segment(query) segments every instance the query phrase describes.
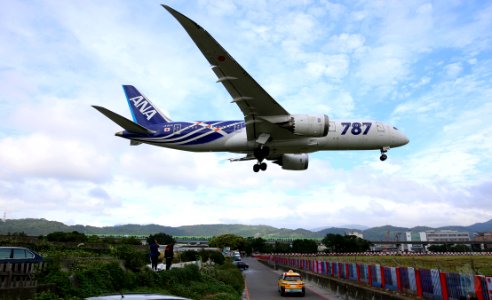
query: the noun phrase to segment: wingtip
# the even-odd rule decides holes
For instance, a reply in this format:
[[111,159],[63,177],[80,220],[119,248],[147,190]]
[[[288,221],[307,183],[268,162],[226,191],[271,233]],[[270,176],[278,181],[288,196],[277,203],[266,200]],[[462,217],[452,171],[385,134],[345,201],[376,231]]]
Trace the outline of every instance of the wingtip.
[[176,11],[174,9],[169,6],[165,4],[161,4],[162,7],[170,12]]

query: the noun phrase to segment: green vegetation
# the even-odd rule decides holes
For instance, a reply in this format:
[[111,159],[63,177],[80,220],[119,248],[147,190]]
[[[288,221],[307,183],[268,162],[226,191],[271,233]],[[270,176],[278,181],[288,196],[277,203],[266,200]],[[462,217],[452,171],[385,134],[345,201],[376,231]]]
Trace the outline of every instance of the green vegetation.
[[[0,237],[0,245],[14,245],[27,247],[39,253],[44,257],[45,263],[43,269],[36,274],[36,278],[39,284],[47,285],[46,291],[37,295],[35,300],[62,299],[68,299],[73,300],[102,294],[135,292],[169,294],[195,299],[226,300],[240,300],[244,287],[244,280],[240,271],[218,251],[209,251],[176,253],[175,259],[186,258],[190,259],[200,257],[212,262],[199,269],[197,265],[188,265],[183,268],[175,268],[168,271],[155,272],[146,266],[149,262],[148,246],[134,244],[135,238],[101,238],[94,236],[88,237],[78,232],[55,232],[48,237],[42,237],[34,238],[19,234]],[[165,234],[156,234],[148,238],[156,238],[162,243],[161,238],[174,238]]]
[[318,245],[316,241],[307,239],[298,239],[293,241],[292,246],[292,252],[297,253],[317,253],[318,251]]
[[325,238],[321,242],[327,247],[327,252],[343,253],[354,252],[360,252],[369,251],[371,243],[370,242],[360,238],[353,235],[347,235],[331,234],[327,234]]
[[158,233],[153,235],[151,234],[146,240],[148,245],[149,244],[154,241],[158,241],[156,242],[161,245],[173,244],[177,241],[171,235],[164,233]]
[[[309,230],[301,229],[294,230],[290,229],[261,225],[219,224],[172,227],[153,224],[146,225],[130,224],[114,226],[101,227],[78,225],[69,226],[59,222],[42,219],[8,219],[4,222],[0,222],[0,234],[11,234],[17,232],[22,232],[30,236],[45,235],[55,231],[68,232],[77,231],[87,235],[140,236],[146,237],[157,232],[163,232],[175,236],[193,236],[201,239],[230,233],[244,237],[261,237],[267,240],[271,238],[277,239],[282,238],[293,240],[294,239],[321,239],[329,233],[342,235],[350,231],[354,231],[353,229],[333,227],[314,232]],[[364,234],[364,238],[368,240],[396,240],[397,235],[403,232],[411,231],[415,233],[433,228],[421,226],[411,228],[388,226],[370,228],[363,230],[354,230]],[[483,232],[492,231],[492,220],[482,223],[478,223],[470,226],[462,227],[450,226],[438,228],[440,231],[445,229],[472,232]]]
[[245,247],[246,239],[240,236],[232,234],[222,234],[224,235],[214,236],[211,240],[210,238],[209,245],[212,247],[217,247],[219,248],[230,247],[230,249],[242,251],[246,248]]

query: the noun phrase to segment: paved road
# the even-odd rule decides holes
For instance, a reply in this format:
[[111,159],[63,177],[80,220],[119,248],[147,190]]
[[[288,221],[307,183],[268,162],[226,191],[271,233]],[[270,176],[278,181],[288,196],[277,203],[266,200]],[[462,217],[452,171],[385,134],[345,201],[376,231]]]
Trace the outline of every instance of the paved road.
[[[277,290],[277,280],[280,274],[280,271],[276,271],[258,262],[253,258],[244,258],[243,260],[249,265],[249,269],[243,272],[246,284],[246,292],[243,299],[248,300],[267,300],[276,299],[276,300],[288,298],[301,298],[296,296],[285,297],[281,297]],[[330,291],[322,289],[309,282],[305,282],[306,294],[302,299],[337,300],[338,298]]]

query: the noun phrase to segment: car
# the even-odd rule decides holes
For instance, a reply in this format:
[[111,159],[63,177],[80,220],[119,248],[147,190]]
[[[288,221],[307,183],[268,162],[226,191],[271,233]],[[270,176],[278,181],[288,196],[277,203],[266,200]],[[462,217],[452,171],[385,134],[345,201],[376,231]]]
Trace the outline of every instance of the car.
[[242,261],[234,261],[233,264],[237,266],[240,270],[245,270],[249,268],[249,265]]
[[0,263],[39,263],[43,262],[43,257],[37,253],[29,249],[24,247],[8,246],[2,246],[0,249]]
[[281,274],[278,280],[278,290],[282,296],[284,296],[291,293],[300,294],[301,296],[305,296],[305,291],[304,282],[302,277],[299,273],[292,271],[294,270],[290,270]]
[[121,299],[128,300],[189,300],[191,299],[175,296],[170,295],[152,294],[139,293],[131,294],[133,293],[129,293],[127,294],[115,294],[105,295],[93,297],[85,298],[87,300],[123,300]]

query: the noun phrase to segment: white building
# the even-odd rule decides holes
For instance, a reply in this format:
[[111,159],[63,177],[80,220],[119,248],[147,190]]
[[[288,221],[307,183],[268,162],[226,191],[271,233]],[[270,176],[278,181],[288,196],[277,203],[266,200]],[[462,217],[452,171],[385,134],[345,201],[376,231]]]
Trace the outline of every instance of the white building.
[[470,236],[468,232],[462,232],[451,230],[430,230],[423,233],[425,235],[425,239],[422,239],[422,231],[420,234],[422,242],[423,241],[444,242],[461,241],[470,241]]

